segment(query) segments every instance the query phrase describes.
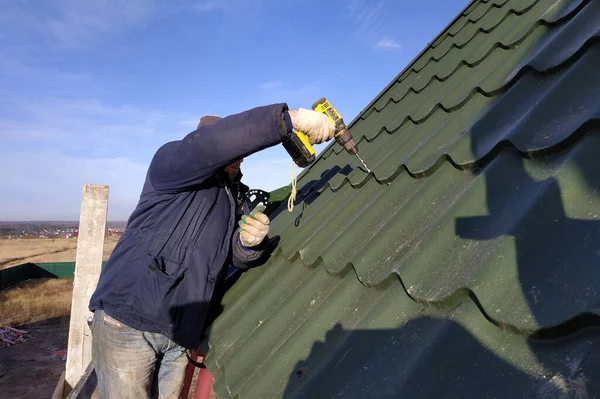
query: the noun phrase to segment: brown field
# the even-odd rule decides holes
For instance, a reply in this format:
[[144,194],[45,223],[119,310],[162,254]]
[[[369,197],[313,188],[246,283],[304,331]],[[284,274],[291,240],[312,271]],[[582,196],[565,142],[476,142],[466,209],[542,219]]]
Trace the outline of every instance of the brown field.
[[[77,238],[71,239],[0,239],[0,270],[9,267],[29,262],[72,262],[76,260]],[[117,238],[109,238],[105,240],[104,251],[104,260],[106,260],[114,248],[118,240]]]

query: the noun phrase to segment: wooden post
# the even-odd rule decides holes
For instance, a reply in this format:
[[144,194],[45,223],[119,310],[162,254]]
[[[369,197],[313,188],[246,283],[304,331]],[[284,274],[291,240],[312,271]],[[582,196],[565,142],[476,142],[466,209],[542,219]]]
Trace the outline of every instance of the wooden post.
[[63,371],[60,377],[51,399],[62,399],[65,397],[64,392],[64,387],[65,371]]
[[91,399],[93,396],[97,386],[97,376],[91,362],[86,369],[83,376],[80,379],[66,399]]
[[92,314],[88,309],[89,300],[96,287],[102,266],[103,250],[107,218],[108,198],[108,186],[86,184],[83,188],[74,279],[74,285],[71,310],[66,369],[65,380],[65,394],[70,393],[82,376],[91,361],[91,331],[87,323],[88,319]]

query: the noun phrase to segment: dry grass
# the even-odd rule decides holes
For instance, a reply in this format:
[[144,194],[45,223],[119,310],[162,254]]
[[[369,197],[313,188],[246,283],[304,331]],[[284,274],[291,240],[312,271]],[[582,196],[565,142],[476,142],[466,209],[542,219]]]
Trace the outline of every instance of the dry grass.
[[0,326],[4,325],[17,326],[24,324],[70,315],[73,285],[73,279],[58,278],[54,279],[41,279],[31,280],[0,292]]
[[[76,259],[77,241],[76,237],[71,239],[0,239],[0,269],[6,268],[29,262],[74,262]],[[113,237],[105,239],[103,260],[107,260],[119,239]]]

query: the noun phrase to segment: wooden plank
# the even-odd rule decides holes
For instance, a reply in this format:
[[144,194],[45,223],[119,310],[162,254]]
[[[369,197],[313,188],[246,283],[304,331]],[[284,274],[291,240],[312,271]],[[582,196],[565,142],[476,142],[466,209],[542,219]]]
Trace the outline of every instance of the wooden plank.
[[64,397],[64,389],[65,371],[63,371],[58,381],[57,385],[51,398],[52,399],[63,399]]
[[80,379],[91,360],[91,331],[87,323],[92,314],[88,309],[89,300],[96,287],[101,269],[107,217],[108,198],[109,186],[97,185],[84,185],[83,189],[80,218],[72,301],[65,380],[65,393],[69,393]]
[[93,364],[90,362],[81,378],[76,384],[71,392],[65,399],[91,399],[97,387],[97,376],[93,367]]

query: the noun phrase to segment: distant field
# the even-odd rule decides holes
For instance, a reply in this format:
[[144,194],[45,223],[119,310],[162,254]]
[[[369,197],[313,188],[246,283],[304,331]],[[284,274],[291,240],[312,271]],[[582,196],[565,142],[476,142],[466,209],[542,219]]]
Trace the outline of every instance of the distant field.
[[[73,279],[39,279],[25,282],[17,286],[0,292],[0,325],[17,325],[60,317],[68,316],[70,311]],[[28,262],[74,262],[76,259],[77,239],[0,239],[0,270]],[[110,238],[105,241],[104,250],[104,260],[108,259],[118,240],[117,238]]]
[[[29,262],[74,262],[76,258],[77,238],[71,239],[0,239],[0,270],[9,267]],[[118,240],[117,238],[109,238],[105,241],[104,250],[104,260],[108,259]]]

